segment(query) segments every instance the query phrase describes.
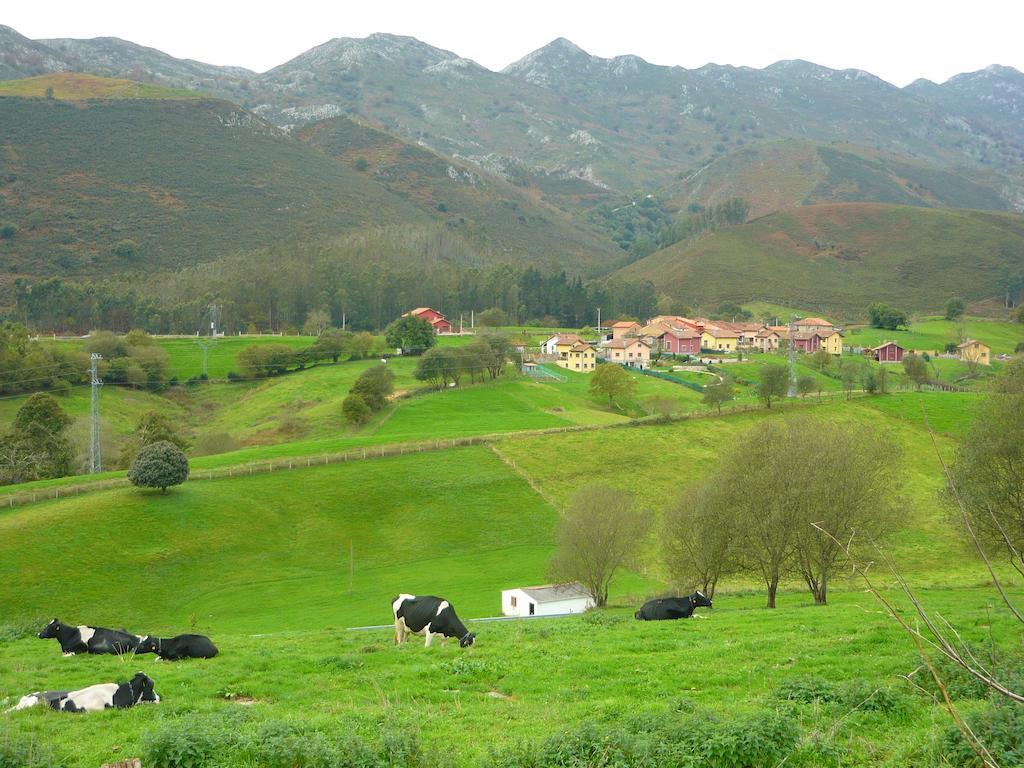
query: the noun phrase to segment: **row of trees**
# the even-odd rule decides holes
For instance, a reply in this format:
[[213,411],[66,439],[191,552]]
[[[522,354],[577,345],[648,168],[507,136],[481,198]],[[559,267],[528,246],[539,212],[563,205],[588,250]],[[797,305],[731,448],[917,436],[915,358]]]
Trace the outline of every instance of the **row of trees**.
[[469,377],[471,384],[488,378],[493,380],[502,375],[509,360],[513,359],[517,367],[521,366],[521,358],[513,350],[508,337],[500,334],[479,335],[472,343],[454,347],[437,347],[427,350],[419,360],[414,376],[417,380],[426,381],[436,387],[459,386],[465,377]]
[[[353,360],[359,360],[381,352],[379,341],[371,334],[365,331],[355,333],[335,328],[325,329],[314,344],[298,349],[280,343],[254,344],[243,349],[236,358],[244,378],[259,378],[276,375],[292,370],[301,370],[307,366],[326,361],[337,362],[343,357]],[[230,374],[228,378],[236,378]]]
[[169,274],[155,275],[140,288],[138,282],[72,282],[58,278],[37,281],[19,280],[16,284],[16,318],[37,331],[82,334],[95,327],[122,332],[141,327],[152,333],[191,333],[208,326],[210,304],[220,306],[219,327],[228,333],[302,329],[311,318],[315,321],[311,328],[342,325],[357,330],[378,330],[412,306],[439,306],[454,321],[463,313],[468,326],[470,312],[497,309],[513,324],[578,327],[595,322],[598,306],[604,316],[650,316],[659,312],[659,295],[651,283],[589,279],[557,269],[542,269],[514,264],[488,264],[445,234],[419,238],[396,232],[381,232],[302,251],[272,250],[226,258]]
[[[765,585],[768,608],[775,608],[779,583],[798,575],[819,605],[827,602],[828,586],[845,561],[844,549],[833,538],[846,541],[856,533],[858,543],[882,542],[894,524],[900,447],[866,426],[825,421],[801,415],[784,421],[774,420],[753,428],[665,513],[658,539],[663,543],[661,555],[675,583],[683,589],[698,587],[711,598],[722,579],[731,576],[755,577]],[[635,559],[644,548],[655,519],[650,511],[639,507],[632,492],[599,484],[583,487],[573,496],[557,527],[556,551],[549,565],[549,576],[560,581],[580,580],[600,606],[607,603],[610,584],[618,568],[639,564]]]

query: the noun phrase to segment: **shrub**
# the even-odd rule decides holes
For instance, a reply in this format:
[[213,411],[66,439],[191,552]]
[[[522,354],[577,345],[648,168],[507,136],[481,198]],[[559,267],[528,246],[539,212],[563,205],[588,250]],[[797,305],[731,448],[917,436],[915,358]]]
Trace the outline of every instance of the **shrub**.
[[26,738],[12,737],[5,733],[0,739],[0,768],[56,768],[64,763],[58,762],[50,750],[40,746],[32,737]]
[[160,488],[162,493],[166,493],[168,487],[182,483],[188,478],[189,470],[187,458],[180,448],[168,441],[159,441],[142,447],[131,464],[128,474],[129,481],[135,486],[142,487]]
[[[971,729],[999,765],[1014,766],[1024,765],[1024,705],[1006,702],[971,714],[966,719]],[[944,734],[942,750],[950,764],[967,768],[984,765],[977,757],[959,729],[952,727]]]
[[802,703],[823,702],[831,702],[836,701],[841,697],[836,685],[822,678],[809,677],[807,678],[793,678],[785,681],[775,690],[775,697],[780,700]]
[[143,741],[143,764],[155,768],[200,768],[219,765],[218,756],[228,755],[233,748],[229,735],[217,726],[202,720],[191,720],[187,721],[174,721],[146,734]]
[[229,371],[226,375],[227,380],[230,382],[235,382],[243,380],[243,376],[235,371]]
[[360,425],[367,423],[370,419],[372,415],[372,411],[360,395],[351,392],[344,400],[342,404],[342,412],[347,421],[353,424]]
[[6,224],[0,225],[0,238],[7,240],[13,239],[16,233],[16,227],[10,223]]
[[371,366],[361,374],[354,383],[351,389],[351,393],[359,396],[372,411],[379,411],[386,405],[387,399],[392,393],[394,389],[394,374],[385,364]]

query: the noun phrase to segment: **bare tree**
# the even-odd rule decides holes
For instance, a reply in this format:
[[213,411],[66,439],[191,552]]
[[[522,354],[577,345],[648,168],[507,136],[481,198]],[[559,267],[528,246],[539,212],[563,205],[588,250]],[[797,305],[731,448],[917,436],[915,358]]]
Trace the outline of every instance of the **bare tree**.
[[666,513],[663,527],[664,561],[673,580],[678,586],[688,589],[697,585],[709,598],[713,597],[719,578],[737,570],[737,540],[734,505],[730,488],[705,480],[684,494]]
[[649,511],[636,507],[633,493],[601,484],[593,484],[581,488],[572,498],[557,527],[556,534],[557,546],[549,566],[550,577],[558,581],[579,581],[593,597],[598,606],[607,605],[609,586],[617,570],[627,564],[647,534],[651,520]]
[[959,448],[951,472],[952,483],[963,502],[973,529],[985,544],[996,546],[1004,550],[1014,568],[1024,576],[1024,441],[1024,375],[1015,383],[1018,373],[1024,373],[1024,367],[1013,366],[995,381],[995,390],[976,409],[971,427]]
[[820,525],[844,540],[859,534],[879,542],[894,520],[893,487],[896,481],[895,465],[900,455],[900,448],[885,436],[870,428],[854,424],[830,424],[827,430],[816,419],[794,419],[789,426],[786,451],[790,460],[790,468],[800,473],[789,486],[790,501],[796,507],[793,546],[794,564],[817,604],[826,604],[828,584],[844,560],[843,550],[830,538],[822,535],[815,525]]

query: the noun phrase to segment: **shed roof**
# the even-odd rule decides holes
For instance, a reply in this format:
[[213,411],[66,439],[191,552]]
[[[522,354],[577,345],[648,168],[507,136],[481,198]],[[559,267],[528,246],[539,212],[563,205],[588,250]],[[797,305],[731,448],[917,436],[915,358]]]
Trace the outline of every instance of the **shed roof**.
[[985,343],[973,339],[969,339],[964,342],[958,345],[958,348],[963,349],[974,345],[978,345],[986,348],[990,348]]
[[575,599],[591,598],[590,593],[585,590],[581,584],[574,582],[566,584],[555,584],[520,588],[520,590],[539,603],[544,603]]

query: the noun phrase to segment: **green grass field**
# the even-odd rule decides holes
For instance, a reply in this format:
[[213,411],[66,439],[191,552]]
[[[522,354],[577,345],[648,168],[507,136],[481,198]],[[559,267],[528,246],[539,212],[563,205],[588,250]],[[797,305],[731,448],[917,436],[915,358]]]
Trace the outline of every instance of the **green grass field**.
[[[633,605],[664,588],[656,546],[649,546],[635,571],[616,580],[611,610],[569,619],[470,624],[479,641],[472,649],[393,647],[391,630],[346,628],[389,623],[388,600],[400,590],[449,596],[465,620],[497,615],[501,588],[543,582],[557,513],[526,481],[560,504],[577,488],[596,479],[634,490],[656,516],[748,427],[778,413],[753,412],[665,425],[508,439],[491,448],[477,447],[186,484],[164,496],[125,488],[0,511],[0,700],[40,688],[79,686],[147,671],[164,700],[158,705],[77,717],[40,710],[0,718],[0,742],[27,739],[58,754],[58,764],[77,767],[144,753],[153,736],[190,727],[197,742],[226,730],[258,739],[284,722],[307,732],[350,730],[371,742],[391,727],[417,731],[424,762],[445,751],[449,760],[422,765],[471,765],[524,739],[560,734],[585,721],[612,728],[641,712],[663,716],[694,709],[726,719],[778,709],[803,733],[792,765],[938,765],[938,744],[948,725],[940,710],[899,678],[919,666],[912,646],[874,601],[845,576],[835,581],[829,606],[815,608],[798,583],[788,582],[775,612],[762,608],[764,596],[748,578],[725,583],[706,620],[643,625],[632,620]],[[980,567],[959,543],[937,500],[941,482],[928,433],[911,413],[923,405],[931,421],[952,420],[973,395],[903,393],[813,407],[828,424],[850,420],[871,424],[893,437],[903,450],[905,514],[890,548],[930,606],[953,618],[966,637],[1011,642],[1014,630],[995,610]],[[194,630],[213,636],[222,654],[209,662],[154,664],[152,658],[61,658],[56,643],[31,637],[54,614],[66,620],[166,634]],[[783,702],[779,687],[805,683],[896,701],[884,712],[848,700]],[[276,764],[224,753],[195,765],[240,768]],[[499,392],[513,380],[495,387],[440,393],[433,402],[462,394]],[[49,563],[74,563],[73,576],[54,570]],[[953,439],[937,437],[944,454],[953,451]],[[968,696],[960,703],[970,711],[982,705]]]
[[966,318],[961,321],[948,321],[935,317],[912,322],[909,329],[895,331],[866,327],[850,327],[845,332],[844,344],[858,346],[875,346],[889,340],[894,340],[906,349],[941,353],[947,343],[959,343],[961,337],[973,338],[991,346],[993,356],[1013,353],[1016,345],[1024,340],[1024,326],[1018,323],[1002,322],[977,318]]
[[[675,398],[680,411],[706,411],[698,393],[677,384],[636,374],[637,393],[618,409],[588,394],[589,376],[561,371],[567,380],[543,382],[512,374],[491,382],[401,397],[361,429],[345,425],[338,407],[357,376],[376,360],[327,365],[256,382],[205,384],[158,395],[108,387],[102,391],[106,430],[118,434],[149,407],[162,408],[197,435],[229,434],[241,448],[191,460],[197,471],[283,456],[298,457],[354,448],[506,432],[487,445],[189,482],[164,495],[124,487],[0,510],[0,702],[37,689],[73,688],[147,671],[164,700],[156,706],[75,717],[43,710],[0,715],[0,747],[29,740],[61,766],[90,768],[112,759],[138,755],[160,768],[154,745],[167,738],[220,751],[192,763],[196,768],[318,765],[266,751],[294,730],[303,742],[350,733],[372,745],[398,731],[418,737],[418,763],[394,757],[398,766],[503,765],[550,765],[508,761],[524,740],[567,734],[587,722],[599,729],[632,728],[636,717],[734,722],[778,712],[800,733],[784,762],[788,767],[940,765],[948,721],[940,708],[901,678],[919,667],[913,645],[847,573],[834,579],[828,607],[815,607],[798,580],[786,580],[775,612],[763,608],[763,588],[748,575],[724,581],[705,620],[642,624],[631,619],[636,604],[671,588],[660,556],[658,522],[683,491],[754,425],[801,411],[821,419],[823,428],[849,422],[870,425],[898,445],[900,524],[886,548],[931,607],[952,619],[966,638],[1012,644],[1019,635],[996,608],[980,564],[964,546],[945,509],[935,445],[947,460],[966,429],[979,393],[901,392],[737,412],[670,423],[629,426],[652,398]],[[502,588],[545,582],[558,510],[578,488],[597,481],[633,491],[655,521],[638,559],[614,581],[611,608],[579,617],[506,622],[473,622],[499,613]],[[214,637],[222,654],[206,663],[154,664],[152,658],[62,658],[55,642],[32,637],[54,614],[64,620],[166,635],[194,630]],[[393,647],[391,630],[353,628],[389,624],[389,599],[400,591],[445,595],[479,637],[473,649]],[[417,390],[413,358],[389,360],[399,391]],[[61,402],[83,423],[89,399],[76,389]],[[772,356],[724,365],[751,380]],[[964,690],[957,703],[969,713],[986,705]],[[578,425],[593,430],[524,435],[519,432]],[[12,419],[18,399],[0,401],[0,418]],[[750,405],[753,388],[743,386],[736,405]],[[823,686],[830,697],[799,699]],[[893,580],[879,568],[878,580],[891,591]],[[1024,596],[1019,578],[1010,578],[1012,593]],[[756,759],[740,765],[777,767]],[[839,382],[822,377],[831,394]]]

